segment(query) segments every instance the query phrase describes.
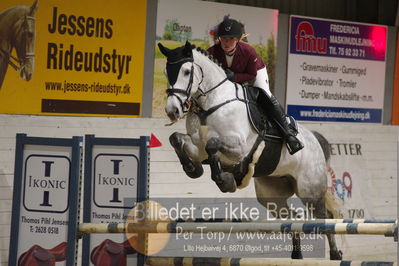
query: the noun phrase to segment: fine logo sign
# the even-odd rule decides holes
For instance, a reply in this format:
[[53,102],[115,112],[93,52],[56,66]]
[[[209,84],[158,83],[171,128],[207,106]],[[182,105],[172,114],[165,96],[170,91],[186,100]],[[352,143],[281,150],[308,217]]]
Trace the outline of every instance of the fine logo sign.
[[[108,208],[130,208],[135,204],[132,201],[132,196],[135,197],[131,192],[137,190],[137,179],[139,167],[138,168],[139,160],[135,154],[112,154],[100,153],[95,157],[94,162],[93,194],[94,204],[99,207]],[[131,200],[131,204],[126,202],[127,199]]]
[[25,161],[25,168],[23,188],[23,204],[25,209],[29,211],[36,212],[62,213],[68,210],[68,196],[70,176],[70,171],[71,163],[69,158],[64,156],[33,154],[27,157]]

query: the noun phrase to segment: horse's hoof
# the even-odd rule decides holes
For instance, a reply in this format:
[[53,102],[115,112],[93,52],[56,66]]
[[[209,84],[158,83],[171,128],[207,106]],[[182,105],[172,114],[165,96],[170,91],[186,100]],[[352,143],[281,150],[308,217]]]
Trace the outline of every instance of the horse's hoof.
[[343,254],[341,250],[336,250],[334,251],[330,250],[330,260],[342,260],[342,254]]
[[235,180],[233,174],[226,172],[224,172],[220,174],[220,180],[217,184],[219,188],[223,193],[230,192],[235,192],[237,188]]
[[181,150],[182,148],[183,142],[183,138],[181,133],[175,132],[169,137],[169,141],[172,146],[173,147],[178,150]]
[[183,165],[183,169],[185,172],[189,177],[194,179],[199,177],[202,176],[203,172],[203,168],[201,164],[202,163],[197,163],[194,162],[190,163]]
[[296,251],[293,251],[291,255],[291,259],[303,259],[303,256],[301,252],[299,251],[300,252]]

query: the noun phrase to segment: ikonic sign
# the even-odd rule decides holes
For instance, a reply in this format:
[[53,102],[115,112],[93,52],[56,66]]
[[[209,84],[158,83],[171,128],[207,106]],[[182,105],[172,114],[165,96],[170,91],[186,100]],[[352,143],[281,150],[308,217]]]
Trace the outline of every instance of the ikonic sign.
[[66,211],[68,207],[68,197],[69,185],[71,162],[69,158],[65,156],[60,156],[32,154],[25,160],[24,189],[23,198],[24,206],[27,210],[41,212],[49,212],[62,213]]
[[[97,138],[93,135],[85,135],[85,150],[84,203],[84,211],[83,220],[86,224],[90,222],[97,223],[113,223],[126,222],[130,210],[136,206],[138,200],[145,200],[148,194],[147,181],[147,138],[132,139]],[[92,260],[98,249],[104,245],[122,247],[130,247],[129,241],[124,234],[93,234],[83,239],[82,265],[97,265],[98,260]],[[126,265],[136,265],[140,264],[144,257],[134,252],[129,248],[125,250],[126,254],[120,253],[125,256]]]
[[130,208],[133,206],[127,206],[123,201],[135,196],[135,192],[137,189],[138,163],[139,162],[138,157],[134,154],[105,154],[101,153],[96,156],[94,160],[94,182],[93,199],[96,206],[107,208]]
[[36,265],[37,254],[41,254],[42,263],[50,263],[55,252],[58,254],[57,265],[74,265],[75,257],[78,204],[79,200],[80,164],[80,152],[82,144],[82,137],[74,137],[70,139],[40,138],[28,137],[24,134],[17,134],[15,164],[15,170],[12,213],[10,250],[9,261],[10,265]]

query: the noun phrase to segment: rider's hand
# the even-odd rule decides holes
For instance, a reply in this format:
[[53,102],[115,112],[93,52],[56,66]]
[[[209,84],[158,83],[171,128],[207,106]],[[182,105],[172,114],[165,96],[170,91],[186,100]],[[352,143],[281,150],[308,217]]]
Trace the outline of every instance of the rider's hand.
[[227,68],[226,67],[225,72],[228,80],[229,80],[233,82],[235,81],[235,75],[233,71],[231,69]]

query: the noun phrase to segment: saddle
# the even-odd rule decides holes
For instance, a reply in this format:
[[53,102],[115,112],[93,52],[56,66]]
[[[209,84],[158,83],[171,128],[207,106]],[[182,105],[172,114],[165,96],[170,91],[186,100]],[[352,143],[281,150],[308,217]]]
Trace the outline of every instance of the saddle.
[[[260,94],[265,94],[262,89],[253,86],[243,85],[244,102],[246,103],[247,114],[251,124],[254,129],[258,134],[258,137],[254,145],[248,155],[237,165],[232,169],[236,182],[237,186],[242,188],[246,186],[249,169],[249,165],[253,162],[255,153],[259,145],[264,141],[264,147],[262,152],[258,158],[256,158],[257,163],[255,164],[253,176],[254,177],[264,176],[272,173],[276,168],[279,162],[284,139],[282,134],[279,129],[277,122],[262,110],[260,106],[262,103],[262,99],[268,96]],[[290,116],[290,121],[289,126],[297,132],[297,126],[295,120]]]
[[[244,98],[246,102],[247,110],[248,117],[254,129],[265,139],[279,139],[283,137],[276,122],[264,112],[260,106],[262,103],[264,97],[267,97],[264,92],[261,88],[245,85],[243,88],[244,94]],[[289,120],[289,126],[296,132],[298,132],[298,128],[295,119],[291,116],[287,116]]]
[[95,265],[99,266],[106,265],[115,265],[126,266],[127,255],[137,253],[135,249],[130,245],[129,240],[124,241],[126,242],[118,243],[109,239],[107,239],[94,248],[91,254],[91,262]]
[[67,246],[67,242],[63,242],[51,249],[46,249],[38,245],[34,245],[27,251],[22,254],[21,255],[18,260],[18,265],[23,266],[55,266],[57,262],[64,261],[66,258]]

